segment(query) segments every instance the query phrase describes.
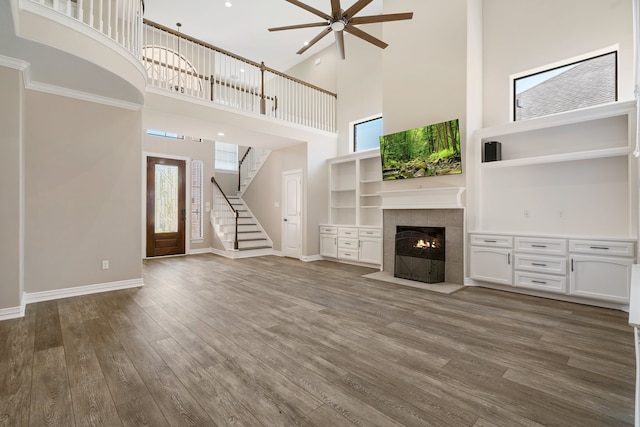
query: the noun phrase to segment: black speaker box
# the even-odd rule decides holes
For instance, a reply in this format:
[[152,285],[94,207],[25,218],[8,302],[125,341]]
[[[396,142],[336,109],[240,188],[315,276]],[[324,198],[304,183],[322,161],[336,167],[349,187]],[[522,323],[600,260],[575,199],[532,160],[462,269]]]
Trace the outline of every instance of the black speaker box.
[[497,141],[490,141],[484,143],[484,162],[501,161],[501,143]]

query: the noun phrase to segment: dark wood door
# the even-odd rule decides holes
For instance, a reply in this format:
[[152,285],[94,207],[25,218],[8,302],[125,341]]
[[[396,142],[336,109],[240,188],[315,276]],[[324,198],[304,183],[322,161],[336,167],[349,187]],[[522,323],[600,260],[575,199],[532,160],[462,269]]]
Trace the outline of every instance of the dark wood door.
[[185,253],[185,227],[186,223],[185,192],[186,179],[185,174],[185,161],[181,160],[147,157],[147,196],[146,235],[147,257],[183,254]]

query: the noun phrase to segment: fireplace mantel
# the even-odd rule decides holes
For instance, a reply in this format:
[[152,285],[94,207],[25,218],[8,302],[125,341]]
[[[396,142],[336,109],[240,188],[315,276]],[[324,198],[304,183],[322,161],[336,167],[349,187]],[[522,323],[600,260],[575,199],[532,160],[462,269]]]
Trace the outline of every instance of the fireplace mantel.
[[465,187],[442,187],[440,188],[425,188],[404,190],[388,191],[379,191],[378,194],[382,197],[381,209],[447,209],[464,208],[462,197]]

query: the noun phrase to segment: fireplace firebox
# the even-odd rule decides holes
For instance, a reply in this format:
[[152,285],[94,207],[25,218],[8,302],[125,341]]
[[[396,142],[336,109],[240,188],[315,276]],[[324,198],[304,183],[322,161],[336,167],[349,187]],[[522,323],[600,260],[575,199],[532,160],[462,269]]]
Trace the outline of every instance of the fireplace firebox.
[[439,283],[445,281],[445,227],[431,227],[397,226],[395,238],[395,253],[394,276],[400,278],[428,283]]

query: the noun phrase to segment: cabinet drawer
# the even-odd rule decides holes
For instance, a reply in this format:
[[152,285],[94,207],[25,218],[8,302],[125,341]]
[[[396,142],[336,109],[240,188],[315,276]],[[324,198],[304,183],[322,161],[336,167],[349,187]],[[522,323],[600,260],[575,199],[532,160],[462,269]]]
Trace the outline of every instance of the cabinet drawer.
[[320,226],[320,233],[323,234],[337,234],[337,227],[333,226]]
[[549,274],[553,274],[566,275],[567,271],[567,259],[563,257],[546,257],[534,255],[522,254],[515,254],[515,259],[514,268],[518,270],[523,270]]
[[535,253],[553,255],[566,255],[567,249],[567,241],[563,239],[532,238],[529,237],[515,237],[514,242],[514,247],[516,251],[531,253]]
[[357,238],[358,236],[358,230],[357,228],[353,228],[339,227],[338,230],[338,236],[342,237],[346,237]]
[[570,240],[569,247],[570,252],[597,255],[607,255],[627,257],[634,257],[634,248],[635,244],[632,242],[608,241],[584,240]]
[[343,259],[349,259],[355,261],[359,260],[358,259],[358,250],[356,249],[351,249],[339,248],[338,251],[338,258]]
[[510,236],[499,236],[493,235],[475,234],[470,235],[470,245],[498,247],[511,248],[513,245],[513,238]]
[[341,248],[352,249],[357,250],[358,246],[358,239],[352,239],[340,237],[338,239],[338,247]]
[[382,237],[382,233],[381,229],[377,228],[375,228],[367,229],[369,228],[359,229],[359,236],[362,237]]
[[541,274],[516,271],[514,275],[514,286],[542,290],[552,292],[566,293],[567,285],[566,277],[554,276]]

